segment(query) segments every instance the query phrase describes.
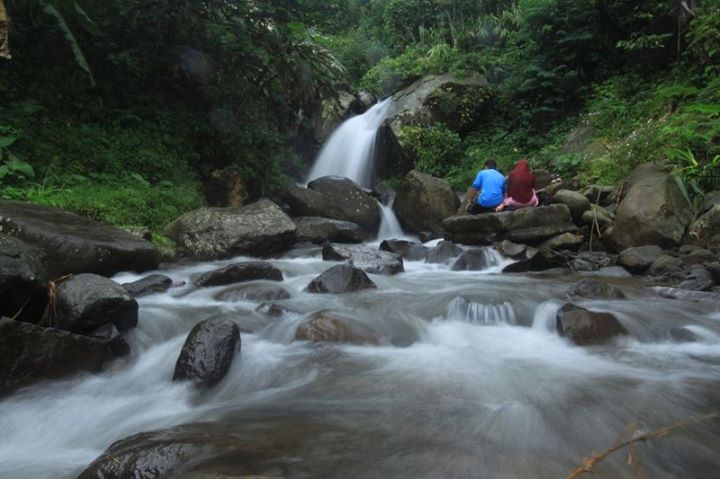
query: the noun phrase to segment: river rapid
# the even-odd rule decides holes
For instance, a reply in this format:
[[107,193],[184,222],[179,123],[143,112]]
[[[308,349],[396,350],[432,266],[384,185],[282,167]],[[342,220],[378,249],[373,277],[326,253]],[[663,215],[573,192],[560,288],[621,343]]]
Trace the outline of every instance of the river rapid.
[[[303,291],[311,279],[335,263],[322,261],[318,247],[294,251],[270,262],[282,270],[292,299],[280,301],[291,311],[276,319],[255,311],[257,302],[220,302],[212,298],[223,287],[195,289],[191,280],[199,274],[245,258],[171,267],[161,272],[186,285],[140,299],[140,325],[128,335],[133,355],[99,375],[86,375],[24,389],[0,402],[0,478],[73,478],[115,441],[138,432],[183,425],[200,432],[281,438],[265,475],[294,478],[563,478],[592,452],[607,448],[633,422],[642,431],[716,410],[720,401],[720,312],[714,306],[658,298],[629,279],[613,280],[629,299],[574,301],[580,306],[614,313],[631,335],[603,346],[579,347],[556,335],[554,317],[572,277],[507,275],[500,273],[504,261],[489,249],[494,266],[480,272],[454,272],[449,266],[405,261],[406,272],[393,276],[370,275],[378,289],[343,295],[314,295]],[[225,379],[206,392],[171,380],[176,359],[188,332],[198,321],[219,313],[232,313],[258,332],[242,334],[242,347]],[[637,447],[646,478],[710,478],[720,470],[720,421],[712,418]],[[293,341],[295,328],[309,313],[326,309],[340,310],[354,316],[383,338],[379,346],[317,344]],[[624,450],[611,456],[595,469],[595,478],[635,477]],[[702,339],[689,343],[671,342],[668,330],[683,325]],[[232,475],[233,464],[223,460],[214,465],[216,471]],[[114,279],[125,283],[140,277],[123,273]]]

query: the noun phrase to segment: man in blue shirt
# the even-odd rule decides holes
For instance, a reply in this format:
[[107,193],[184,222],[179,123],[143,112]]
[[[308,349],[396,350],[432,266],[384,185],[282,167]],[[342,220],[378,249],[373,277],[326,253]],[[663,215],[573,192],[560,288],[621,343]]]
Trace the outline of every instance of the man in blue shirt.
[[484,169],[478,173],[472,186],[468,192],[468,201],[469,199],[468,213],[475,214],[489,212],[494,212],[496,207],[503,202],[505,194],[505,177],[496,170],[497,166],[495,160],[487,160],[484,165]]

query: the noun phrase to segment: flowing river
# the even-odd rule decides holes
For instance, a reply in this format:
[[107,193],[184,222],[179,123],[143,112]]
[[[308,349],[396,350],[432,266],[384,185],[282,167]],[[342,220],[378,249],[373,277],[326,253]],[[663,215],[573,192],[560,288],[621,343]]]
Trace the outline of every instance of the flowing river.
[[[554,332],[554,316],[571,278],[499,274],[503,262],[489,250],[494,266],[482,272],[454,272],[448,266],[406,261],[406,272],[393,276],[371,276],[379,289],[347,295],[320,295],[303,292],[309,281],[334,263],[322,261],[316,247],[292,252],[271,262],[283,271],[291,299],[280,302],[292,312],[275,319],[254,311],[258,303],[217,301],[212,297],[223,287],[195,289],[190,280],[198,274],[243,258],[175,267],[162,272],[187,285],[140,299],[140,324],[129,336],[133,357],[102,374],[36,385],[0,402],[0,478],[72,478],[115,441],[134,433],[183,424],[207,434],[232,432],[258,438],[273,435],[282,439],[273,456],[277,477],[520,478],[562,478],[592,452],[609,447],[631,422],[644,430],[715,410],[720,401],[720,314],[716,308],[656,297],[626,279],[616,283],[629,297],[624,300],[575,302],[593,310],[614,312],[631,336],[603,346],[577,347]],[[189,330],[197,321],[218,313],[232,313],[259,332],[242,335],[242,348],[225,379],[206,392],[171,380],[176,359]],[[720,423],[709,419],[637,447],[646,478],[710,478],[719,468]],[[324,309],[340,310],[358,318],[384,339],[378,346],[324,345],[293,341],[295,327],[307,314]],[[595,478],[634,477],[622,451],[602,462],[596,469]],[[702,339],[691,343],[672,343],[667,330],[684,325]],[[114,279],[123,282],[139,277],[125,273]],[[232,471],[232,464],[217,463],[218,470]]]

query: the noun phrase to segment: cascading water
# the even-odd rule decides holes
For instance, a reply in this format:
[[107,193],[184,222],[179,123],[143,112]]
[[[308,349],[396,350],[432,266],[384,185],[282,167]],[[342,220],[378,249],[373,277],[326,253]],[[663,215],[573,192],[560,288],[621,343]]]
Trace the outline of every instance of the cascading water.
[[347,177],[365,188],[371,188],[373,179],[373,164],[377,134],[378,130],[391,112],[393,107],[392,97],[376,104],[363,114],[351,118],[342,123],[330,136],[321,150],[308,176],[308,182],[323,176],[336,176]]

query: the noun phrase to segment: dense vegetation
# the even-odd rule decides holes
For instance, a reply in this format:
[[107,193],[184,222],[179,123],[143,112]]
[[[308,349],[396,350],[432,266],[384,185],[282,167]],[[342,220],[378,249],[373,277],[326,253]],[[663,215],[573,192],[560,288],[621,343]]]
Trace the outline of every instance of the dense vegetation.
[[480,72],[490,81],[494,100],[490,111],[459,132],[444,124],[409,128],[402,136],[419,169],[449,178],[454,185],[462,188],[485,158],[494,158],[505,168],[520,157],[588,182],[611,183],[626,175],[637,162],[666,158],[677,164],[690,195],[718,187],[720,155],[720,0],[255,0],[3,0],[11,22],[10,37],[11,60],[0,61],[0,196],[62,206],[115,224],[160,227],[179,213],[203,203],[203,181],[213,170],[231,166],[240,169],[254,197],[269,192],[283,182],[283,173],[297,168],[291,141],[306,127],[309,113],[339,84],[387,95],[424,74],[451,73],[461,77]]

